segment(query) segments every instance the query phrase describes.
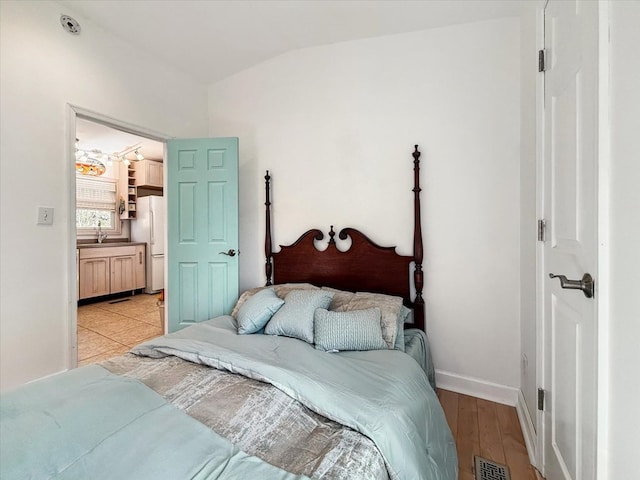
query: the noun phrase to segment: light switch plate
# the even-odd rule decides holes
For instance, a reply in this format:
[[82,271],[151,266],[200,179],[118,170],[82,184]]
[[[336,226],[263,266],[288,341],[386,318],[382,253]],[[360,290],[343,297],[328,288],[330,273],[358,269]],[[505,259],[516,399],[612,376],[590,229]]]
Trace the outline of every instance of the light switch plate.
[[51,207],[38,207],[38,211],[37,224],[40,225],[52,225],[53,221],[54,209]]

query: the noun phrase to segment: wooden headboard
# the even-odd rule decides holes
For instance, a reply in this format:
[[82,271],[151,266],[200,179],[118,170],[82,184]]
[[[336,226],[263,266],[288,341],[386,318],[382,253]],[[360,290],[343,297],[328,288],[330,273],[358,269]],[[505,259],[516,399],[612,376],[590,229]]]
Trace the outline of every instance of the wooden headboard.
[[[351,239],[351,247],[345,251],[338,250],[335,238],[336,233],[331,225],[327,249],[321,251],[316,248],[315,242],[324,239],[324,233],[318,229],[311,229],[302,234],[293,244],[286,246],[280,245],[280,252],[272,252],[270,184],[271,178],[268,171],[265,176],[266,201],[265,268],[267,280],[266,285],[289,283],[309,283],[319,286],[325,286],[348,291],[364,291],[387,294],[402,297],[404,304],[414,310],[414,322],[413,326],[424,330],[424,302],[422,297],[423,281],[422,261],[423,257],[423,247],[420,216],[420,188],[419,181],[420,153],[416,144],[413,155],[414,173],[414,213],[413,256],[405,256],[397,254],[394,247],[385,247],[377,245],[359,230],[352,228],[344,228],[337,234],[340,240]],[[416,295],[412,300],[410,283],[412,262],[414,264],[413,279]]]

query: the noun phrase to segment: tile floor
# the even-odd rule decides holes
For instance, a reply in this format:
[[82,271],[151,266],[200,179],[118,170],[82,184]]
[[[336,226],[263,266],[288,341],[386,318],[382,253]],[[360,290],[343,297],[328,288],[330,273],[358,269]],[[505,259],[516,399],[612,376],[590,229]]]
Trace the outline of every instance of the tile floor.
[[78,366],[95,363],[126,352],[132,347],[146,340],[163,334],[163,327],[161,323],[159,309],[157,305],[157,295],[141,294],[82,306],[78,307]]

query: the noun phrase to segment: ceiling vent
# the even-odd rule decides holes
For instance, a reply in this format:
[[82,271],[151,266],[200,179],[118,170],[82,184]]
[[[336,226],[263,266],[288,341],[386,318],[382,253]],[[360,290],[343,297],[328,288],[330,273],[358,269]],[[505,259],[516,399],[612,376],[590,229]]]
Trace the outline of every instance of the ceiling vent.
[[60,22],[64,29],[71,34],[75,35],[79,35],[81,30],[80,24],[73,18],[67,15],[61,15]]

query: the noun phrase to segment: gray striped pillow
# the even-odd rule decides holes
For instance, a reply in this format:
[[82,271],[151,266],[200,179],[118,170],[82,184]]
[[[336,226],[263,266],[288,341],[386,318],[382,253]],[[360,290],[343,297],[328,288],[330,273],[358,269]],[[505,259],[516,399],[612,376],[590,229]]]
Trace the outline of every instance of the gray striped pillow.
[[368,309],[343,312],[337,312],[319,308],[314,311],[314,339],[316,349],[325,351],[336,350],[370,350],[387,349],[387,345],[382,336],[382,331],[380,323],[381,315],[380,309],[376,307]]

